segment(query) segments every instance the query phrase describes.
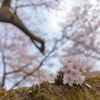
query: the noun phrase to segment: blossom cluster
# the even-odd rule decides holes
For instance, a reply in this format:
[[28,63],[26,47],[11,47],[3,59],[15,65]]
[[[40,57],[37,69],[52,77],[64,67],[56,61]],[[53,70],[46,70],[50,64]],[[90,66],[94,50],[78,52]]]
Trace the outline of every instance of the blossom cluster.
[[63,81],[64,80],[63,82],[64,84],[68,83],[70,87],[71,86],[74,84],[72,83],[74,83],[78,85],[78,84],[81,85],[85,79],[85,76],[82,75],[82,72],[85,72],[85,69],[84,68],[86,63],[85,59],[80,56],[81,55],[77,55],[75,56],[71,56],[67,58],[66,57],[63,61],[62,59],[61,62],[63,65],[64,66],[59,69],[63,72],[64,72],[64,77]]

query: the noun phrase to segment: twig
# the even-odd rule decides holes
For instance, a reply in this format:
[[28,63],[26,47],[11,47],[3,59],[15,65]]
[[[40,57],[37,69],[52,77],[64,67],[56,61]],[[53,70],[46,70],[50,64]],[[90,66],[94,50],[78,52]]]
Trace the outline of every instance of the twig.
[[6,73],[6,75],[16,73],[20,71],[23,71],[21,70],[27,67],[33,63],[29,63],[19,69],[17,70]]

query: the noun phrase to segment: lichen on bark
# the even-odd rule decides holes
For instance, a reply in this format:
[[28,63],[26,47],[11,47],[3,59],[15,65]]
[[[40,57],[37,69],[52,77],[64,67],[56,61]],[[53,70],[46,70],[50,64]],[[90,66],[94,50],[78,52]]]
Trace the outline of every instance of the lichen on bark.
[[[82,85],[81,86],[79,85],[75,85],[75,83],[72,87],[67,84],[65,86],[64,84],[60,85],[56,85],[56,83],[50,83],[45,81],[43,82],[39,85],[34,85],[31,87],[24,87],[16,89],[12,89],[8,91],[4,91],[0,90],[0,100],[100,100],[100,76],[92,78],[90,78],[86,79]],[[89,85],[86,85],[87,84]]]

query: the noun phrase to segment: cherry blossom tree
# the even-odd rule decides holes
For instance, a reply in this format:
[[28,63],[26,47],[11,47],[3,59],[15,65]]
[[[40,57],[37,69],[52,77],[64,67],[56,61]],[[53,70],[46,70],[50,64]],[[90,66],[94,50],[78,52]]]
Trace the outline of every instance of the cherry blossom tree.
[[[65,46],[64,46],[62,50],[66,53],[63,54],[63,57],[75,55],[79,54],[80,55],[86,56],[87,57],[87,61],[89,65],[88,65],[87,69],[87,73],[85,73],[87,77],[89,77],[93,76],[100,75],[100,74],[98,74],[99,72],[100,71],[91,72],[91,70],[95,69],[97,69],[93,67],[96,66],[96,62],[98,62],[100,58],[100,38],[99,40],[100,36],[100,17],[99,19],[100,11],[100,6],[99,8],[100,1],[98,0],[96,0],[95,4],[91,4],[90,2],[85,2],[81,4],[81,6],[74,7],[71,12],[72,13],[69,13],[66,19],[66,21],[63,25],[63,29],[62,32],[64,35],[64,37],[67,42]],[[68,46],[69,45],[71,46]]]

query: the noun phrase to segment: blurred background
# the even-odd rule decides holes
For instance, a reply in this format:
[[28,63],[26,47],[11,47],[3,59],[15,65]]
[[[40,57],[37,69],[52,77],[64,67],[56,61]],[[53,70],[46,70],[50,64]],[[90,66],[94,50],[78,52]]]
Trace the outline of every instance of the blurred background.
[[53,83],[57,72],[62,65],[60,63],[60,59],[62,59],[69,56],[80,55],[84,56],[87,60],[87,64],[85,76],[88,78],[89,77],[99,76],[100,74],[100,0],[44,0],[0,0],[0,87],[4,86],[5,85],[8,89],[22,87],[26,87],[31,86],[34,84],[38,84],[45,80]]

